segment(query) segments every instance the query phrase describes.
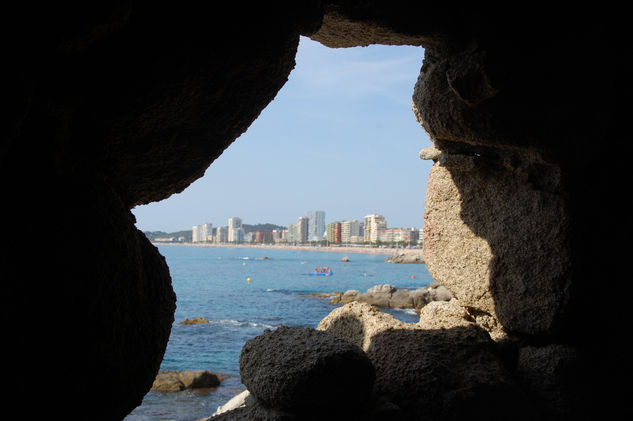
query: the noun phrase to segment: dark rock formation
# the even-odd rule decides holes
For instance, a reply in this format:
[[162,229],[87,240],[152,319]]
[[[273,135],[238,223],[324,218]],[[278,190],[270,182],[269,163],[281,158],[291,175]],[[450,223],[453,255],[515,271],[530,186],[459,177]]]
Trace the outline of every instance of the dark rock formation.
[[268,408],[316,417],[339,412],[362,414],[370,402],[374,378],[374,369],[364,353],[356,346],[315,329],[282,326],[250,340],[244,345],[240,358],[240,373],[242,382],[255,397]]
[[376,369],[376,396],[400,408],[398,419],[448,420],[453,419],[517,419],[531,420],[535,414],[530,399],[524,394],[515,378],[506,368],[502,359],[497,355],[496,346],[486,331],[475,324],[474,319],[464,312],[463,307],[451,302],[432,302],[424,308],[419,324],[404,323],[366,303],[354,302],[338,308],[320,322],[318,329],[363,348]]
[[577,349],[566,345],[552,344],[541,347],[531,346],[524,347],[519,350],[517,366],[517,378],[520,384],[538,403],[537,407],[542,408],[542,412],[548,416],[560,419],[582,419],[585,414],[581,412],[584,406],[580,401],[593,398],[588,392],[582,388],[584,372],[582,368],[586,363]]
[[494,345],[487,333],[474,325],[437,330],[415,329],[389,329],[374,336],[366,353],[376,368],[376,393],[399,406],[403,413],[402,420],[456,420],[460,419],[491,420],[534,420],[530,401],[515,382],[500,360],[494,353]]
[[156,377],[152,385],[152,390],[160,392],[168,392],[181,391],[187,389],[195,389],[214,388],[220,385],[222,377],[216,374],[206,370],[194,370],[182,371],[168,370],[166,371],[160,371]]

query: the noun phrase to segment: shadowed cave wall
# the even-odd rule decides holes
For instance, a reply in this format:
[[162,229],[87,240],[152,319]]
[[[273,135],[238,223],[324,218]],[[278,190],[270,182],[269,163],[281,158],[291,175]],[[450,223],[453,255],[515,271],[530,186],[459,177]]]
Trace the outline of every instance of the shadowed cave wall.
[[515,366],[525,348],[561,345],[577,350],[581,390],[565,414],[578,417],[616,409],[622,403],[616,380],[629,377],[628,364],[623,353],[631,322],[624,301],[629,294],[627,261],[631,228],[625,188],[629,181],[624,132],[629,71],[617,11],[592,8],[545,12],[537,7],[507,10],[377,1],[285,2],[249,7],[228,6],[218,11],[194,6],[163,7],[142,2],[119,2],[101,7],[73,5],[9,10],[3,40],[7,75],[4,79],[5,127],[0,158],[7,237],[1,254],[10,369],[16,395],[28,395],[39,412],[66,418],[121,419],[142,401],[159,367],[172,324],[175,301],[165,260],[135,227],[130,208],[178,193],[201,175],[217,156],[250,125],[283,85],[292,69],[300,34],[334,48],[378,43],[423,45],[426,59],[413,93],[413,111],[435,144],[434,165],[429,181],[424,236],[427,265],[430,271],[505,349],[508,366]]

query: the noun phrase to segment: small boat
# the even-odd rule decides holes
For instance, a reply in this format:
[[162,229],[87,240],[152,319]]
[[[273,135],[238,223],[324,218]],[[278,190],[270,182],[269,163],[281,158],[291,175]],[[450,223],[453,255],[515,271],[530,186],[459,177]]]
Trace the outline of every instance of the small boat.
[[312,275],[329,276],[333,275],[333,274],[332,270],[328,267],[318,267],[310,274]]

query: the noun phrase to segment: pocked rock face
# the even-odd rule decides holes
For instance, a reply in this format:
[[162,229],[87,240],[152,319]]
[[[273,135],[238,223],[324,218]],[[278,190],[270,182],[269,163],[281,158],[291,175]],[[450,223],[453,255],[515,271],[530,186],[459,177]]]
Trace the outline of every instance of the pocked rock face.
[[375,373],[369,360],[359,347],[318,330],[307,328],[282,326],[273,331],[266,331],[261,335],[251,339],[244,345],[239,359],[241,380],[251,393],[268,408],[284,411],[308,414],[348,411],[359,414],[369,405]]
[[[427,188],[424,234],[424,250],[427,267],[434,278],[448,288],[463,306],[496,318],[506,330],[532,335],[553,334],[559,327],[559,319],[566,313],[571,279],[566,210],[562,195],[556,189],[556,170],[542,163],[522,162],[517,159],[510,162],[483,156],[444,153],[432,168]],[[553,177],[545,183],[540,182],[547,176]]]

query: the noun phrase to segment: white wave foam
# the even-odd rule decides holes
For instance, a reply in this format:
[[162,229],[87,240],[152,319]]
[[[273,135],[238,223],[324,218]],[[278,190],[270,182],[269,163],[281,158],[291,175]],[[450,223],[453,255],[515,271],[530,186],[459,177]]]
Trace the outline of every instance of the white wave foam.
[[210,324],[217,325],[229,326],[234,327],[255,327],[269,329],[273,329],[275,326],[263,323],[254,322],[250,321],[241,321],[229,319],[223,320],[213,320],[209,321]]

